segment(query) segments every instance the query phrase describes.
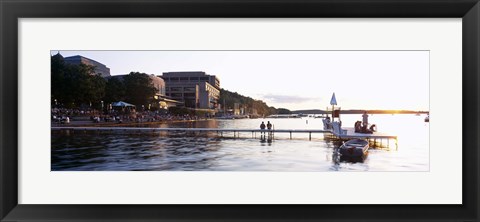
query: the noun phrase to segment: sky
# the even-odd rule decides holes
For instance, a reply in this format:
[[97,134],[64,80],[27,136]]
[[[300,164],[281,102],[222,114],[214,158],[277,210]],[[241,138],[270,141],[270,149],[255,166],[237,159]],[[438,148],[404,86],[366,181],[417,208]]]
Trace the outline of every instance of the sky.
[[344,109],[377,109],[416,110],[429,111],[429,51],[68,51],[64,51],[51,51],[51,56],[60,52],[64,57],[79,55],[92,59],[104,64],[110,68],[111,75],[127,74],[133,71],[159,75],[164,72],[183,71],[202,71],[218,77],[222,88],[247,96],[265,101],[269,106],[293,110],[310,109],[324,109],[330,106],[331,97],[334,92],[338,106]]

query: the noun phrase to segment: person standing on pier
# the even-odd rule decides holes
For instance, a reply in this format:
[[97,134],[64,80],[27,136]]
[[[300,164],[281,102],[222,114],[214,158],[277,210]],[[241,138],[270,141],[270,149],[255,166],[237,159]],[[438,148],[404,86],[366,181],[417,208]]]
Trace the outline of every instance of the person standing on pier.
[[272,125],[268,120],[267,125],[267,129],[269,130],[268,135],[270,142],[270,144],[273,137],[273,132],[271,131],[272,129]]
[[368,127],[368,115],[366,110],[362,116],[363,118],[363,127],[366,128]]
[[[260,125],[260,129],[262,130],[265,130],[265,126],[266,127],[263,121],[262,122]],[[264,134],[264,132],[260,132],[263,134]]]

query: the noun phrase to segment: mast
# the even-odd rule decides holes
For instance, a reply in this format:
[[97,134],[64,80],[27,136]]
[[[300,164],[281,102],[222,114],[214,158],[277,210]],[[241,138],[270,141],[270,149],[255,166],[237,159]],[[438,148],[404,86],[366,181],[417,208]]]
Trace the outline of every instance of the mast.
[[337,103],[335,96],[335,93],[333,93],[330,103],[332,106],[332,122],[333,122],[335,117],[335,113],[334,106],[338,104]]

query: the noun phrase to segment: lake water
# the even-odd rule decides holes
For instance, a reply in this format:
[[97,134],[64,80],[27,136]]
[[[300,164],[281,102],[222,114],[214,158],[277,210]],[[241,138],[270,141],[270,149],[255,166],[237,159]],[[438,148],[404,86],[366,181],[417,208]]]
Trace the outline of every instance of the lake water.
[[[313,134],[310,141],[308,134],[294,134],[291,140],[289,134],[276,133],[274,140],[270,142],[260,140],[258,133],[254,139],[251,133],[240,133],[240,138],[233,138],[233,133],[224,133],[222,138],[216,133],[154,132],[121,132],[103,131],[99,132],[61,131],[52,130],[51,168],[55,171],[130,171],[134,170],[147,171],[290,171],[298,172],[315,171],[429,171],[429,124],[424,122],[425,115],[420,116],[403,114],[392,115],[388,114],[375,114],[369,116],[369,123],[376,124],[379,132],[387,132],[398,136],[398,150],[395,149],[395,141],[390,139],[390,149],[370,149],[368,156],[363,162],[337,162],[332,157],[335,149],[340,144],[320,134]],[[258,128],[262,121],[271,121],[276,129],[323,129],[322,120],[318,118],[267,119],[212,120],[151,125],[148,127],[178,127],[221,128]],[[345,114],[341,116],[343,126],[353,127],[355,120],[361,120],[361,114]]]

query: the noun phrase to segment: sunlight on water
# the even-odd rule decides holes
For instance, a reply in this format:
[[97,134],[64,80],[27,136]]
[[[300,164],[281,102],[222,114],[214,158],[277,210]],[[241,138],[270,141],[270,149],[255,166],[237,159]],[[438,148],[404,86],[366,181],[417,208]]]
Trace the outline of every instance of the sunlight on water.
[[[376,124],[379,132],[388,132],[398,136],[398,150],[395,150],[395,141],[390,139],[390,149],[370,149],[368,156],[363,163],[337,162],[333,159],[334,148],[339,146],[338,142],[333,141],[322,134],[312,134],[312,141],[307,133],[293,135],[276,133],[272,141],[260,140],[259,135],[248,133],[240,133],[240,138],[233,138],[233,133],[224,133],[222,138],[217,133],[169,132],[141,133],[109,132],[52,131],[52,170],[83,171],[99,170],[114,171],[149,170],[192,171],[314,171],[429,171],[429,124],[424,122],[425,116],[370,114],[369,122]],[[153,127],[241,128],[258,128],[262,121],[271,121],[276,129],[322,129],[321,118],[297,118],[295,119],[262,119],[216,120],[164,124],[160,124]],[[361,115],[342,115],[342,126],[353,127],[355,120],[361,120]],[[383,145],[389,144],[384,140]]]

